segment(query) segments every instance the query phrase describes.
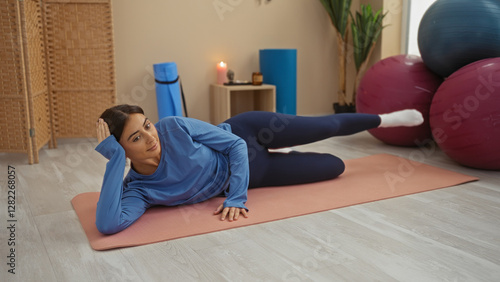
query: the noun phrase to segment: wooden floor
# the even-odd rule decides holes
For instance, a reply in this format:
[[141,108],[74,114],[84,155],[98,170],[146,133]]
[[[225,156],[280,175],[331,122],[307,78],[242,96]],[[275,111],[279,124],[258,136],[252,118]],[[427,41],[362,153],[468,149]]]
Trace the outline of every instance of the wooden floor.
[[[480,181],[449,188],[365,204],[268,223],[137,247],[100,252],[91,249],[70,202],[73,197],[82,192],[99,191],[104,171],[106,160],[93,150],[97,140],[78,139],[60,140],[58,149],[43,149],[40,154],[40,164],[28,165],[24,154],[1,154],[0,179],[1,189],[0,208],[0,281],[500,281],[500,173],[470,169],[457,165],[433,146],[424,149],[392,147],[382,144],[366,132],[354,136],[333,138],[297,149],[332,153],[346,159],[361,157],[379,153],[389,153],[408,158],[415,158],[428,164],[479,177]],[[15,219],[16,229],[12,234],[7,228],[7,165],[14,166],[17,174]],[[13,236],[15,240],[15,275],[8,273],[10,249],[8,239]]]

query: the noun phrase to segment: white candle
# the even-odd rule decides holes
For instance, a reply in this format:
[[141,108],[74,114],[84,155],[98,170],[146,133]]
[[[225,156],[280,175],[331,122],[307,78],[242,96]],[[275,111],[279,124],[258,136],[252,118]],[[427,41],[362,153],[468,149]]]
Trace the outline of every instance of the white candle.
[[227,64],[222,61],[221,62],[217,64],[217,84],[223,85],[227,80]]

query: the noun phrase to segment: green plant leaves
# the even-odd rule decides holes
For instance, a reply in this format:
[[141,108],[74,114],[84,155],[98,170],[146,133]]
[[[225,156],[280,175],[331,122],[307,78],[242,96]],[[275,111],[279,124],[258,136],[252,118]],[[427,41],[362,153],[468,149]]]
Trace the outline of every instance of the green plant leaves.
[[342,38],[345,38],[347,30],[351,4],[353,0],[320,0],[330,17],[333,25],[337,30],[341,34]]
[[354,59],[357,72],[363,63],[368,57],[373,46],[375,44],[379,37],[383,28],[382,21],[386,14],[382,14],[382,10],[379,10],[374,14],[370,4],[366,5],[361,5],[361,11],[356,12],[355,17],[351,12],[350,15],[352,20],[351,27],[353,37]]

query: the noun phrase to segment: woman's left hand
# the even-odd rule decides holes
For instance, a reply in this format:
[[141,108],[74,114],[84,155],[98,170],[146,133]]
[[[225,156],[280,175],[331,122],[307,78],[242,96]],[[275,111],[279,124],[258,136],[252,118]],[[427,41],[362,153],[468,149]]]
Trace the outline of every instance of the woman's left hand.
[[248,216],[246,209],[242,208],[232,207],[228,207],[224,208],[222,203],[214,212],[215,215],[221,213],[221,220],[224,221],[227,217],[230,222],[234,221],[232,220],[237,220],[241,213],[246,219]]
[[97,135],[98,143],[100,143],[105,139],[111,135],[110,132],[108,124],[101,118],[100,117],[98,121],[96,124]]

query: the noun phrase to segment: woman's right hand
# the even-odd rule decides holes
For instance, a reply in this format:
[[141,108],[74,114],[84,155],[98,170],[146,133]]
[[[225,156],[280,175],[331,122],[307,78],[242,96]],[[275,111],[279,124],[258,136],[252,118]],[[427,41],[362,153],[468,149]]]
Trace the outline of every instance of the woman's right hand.
[[100,143],[105,139],[111,135],[110,133],[108,124],[102,119],[100,118],[96,124],[97,134],[98,143]]

